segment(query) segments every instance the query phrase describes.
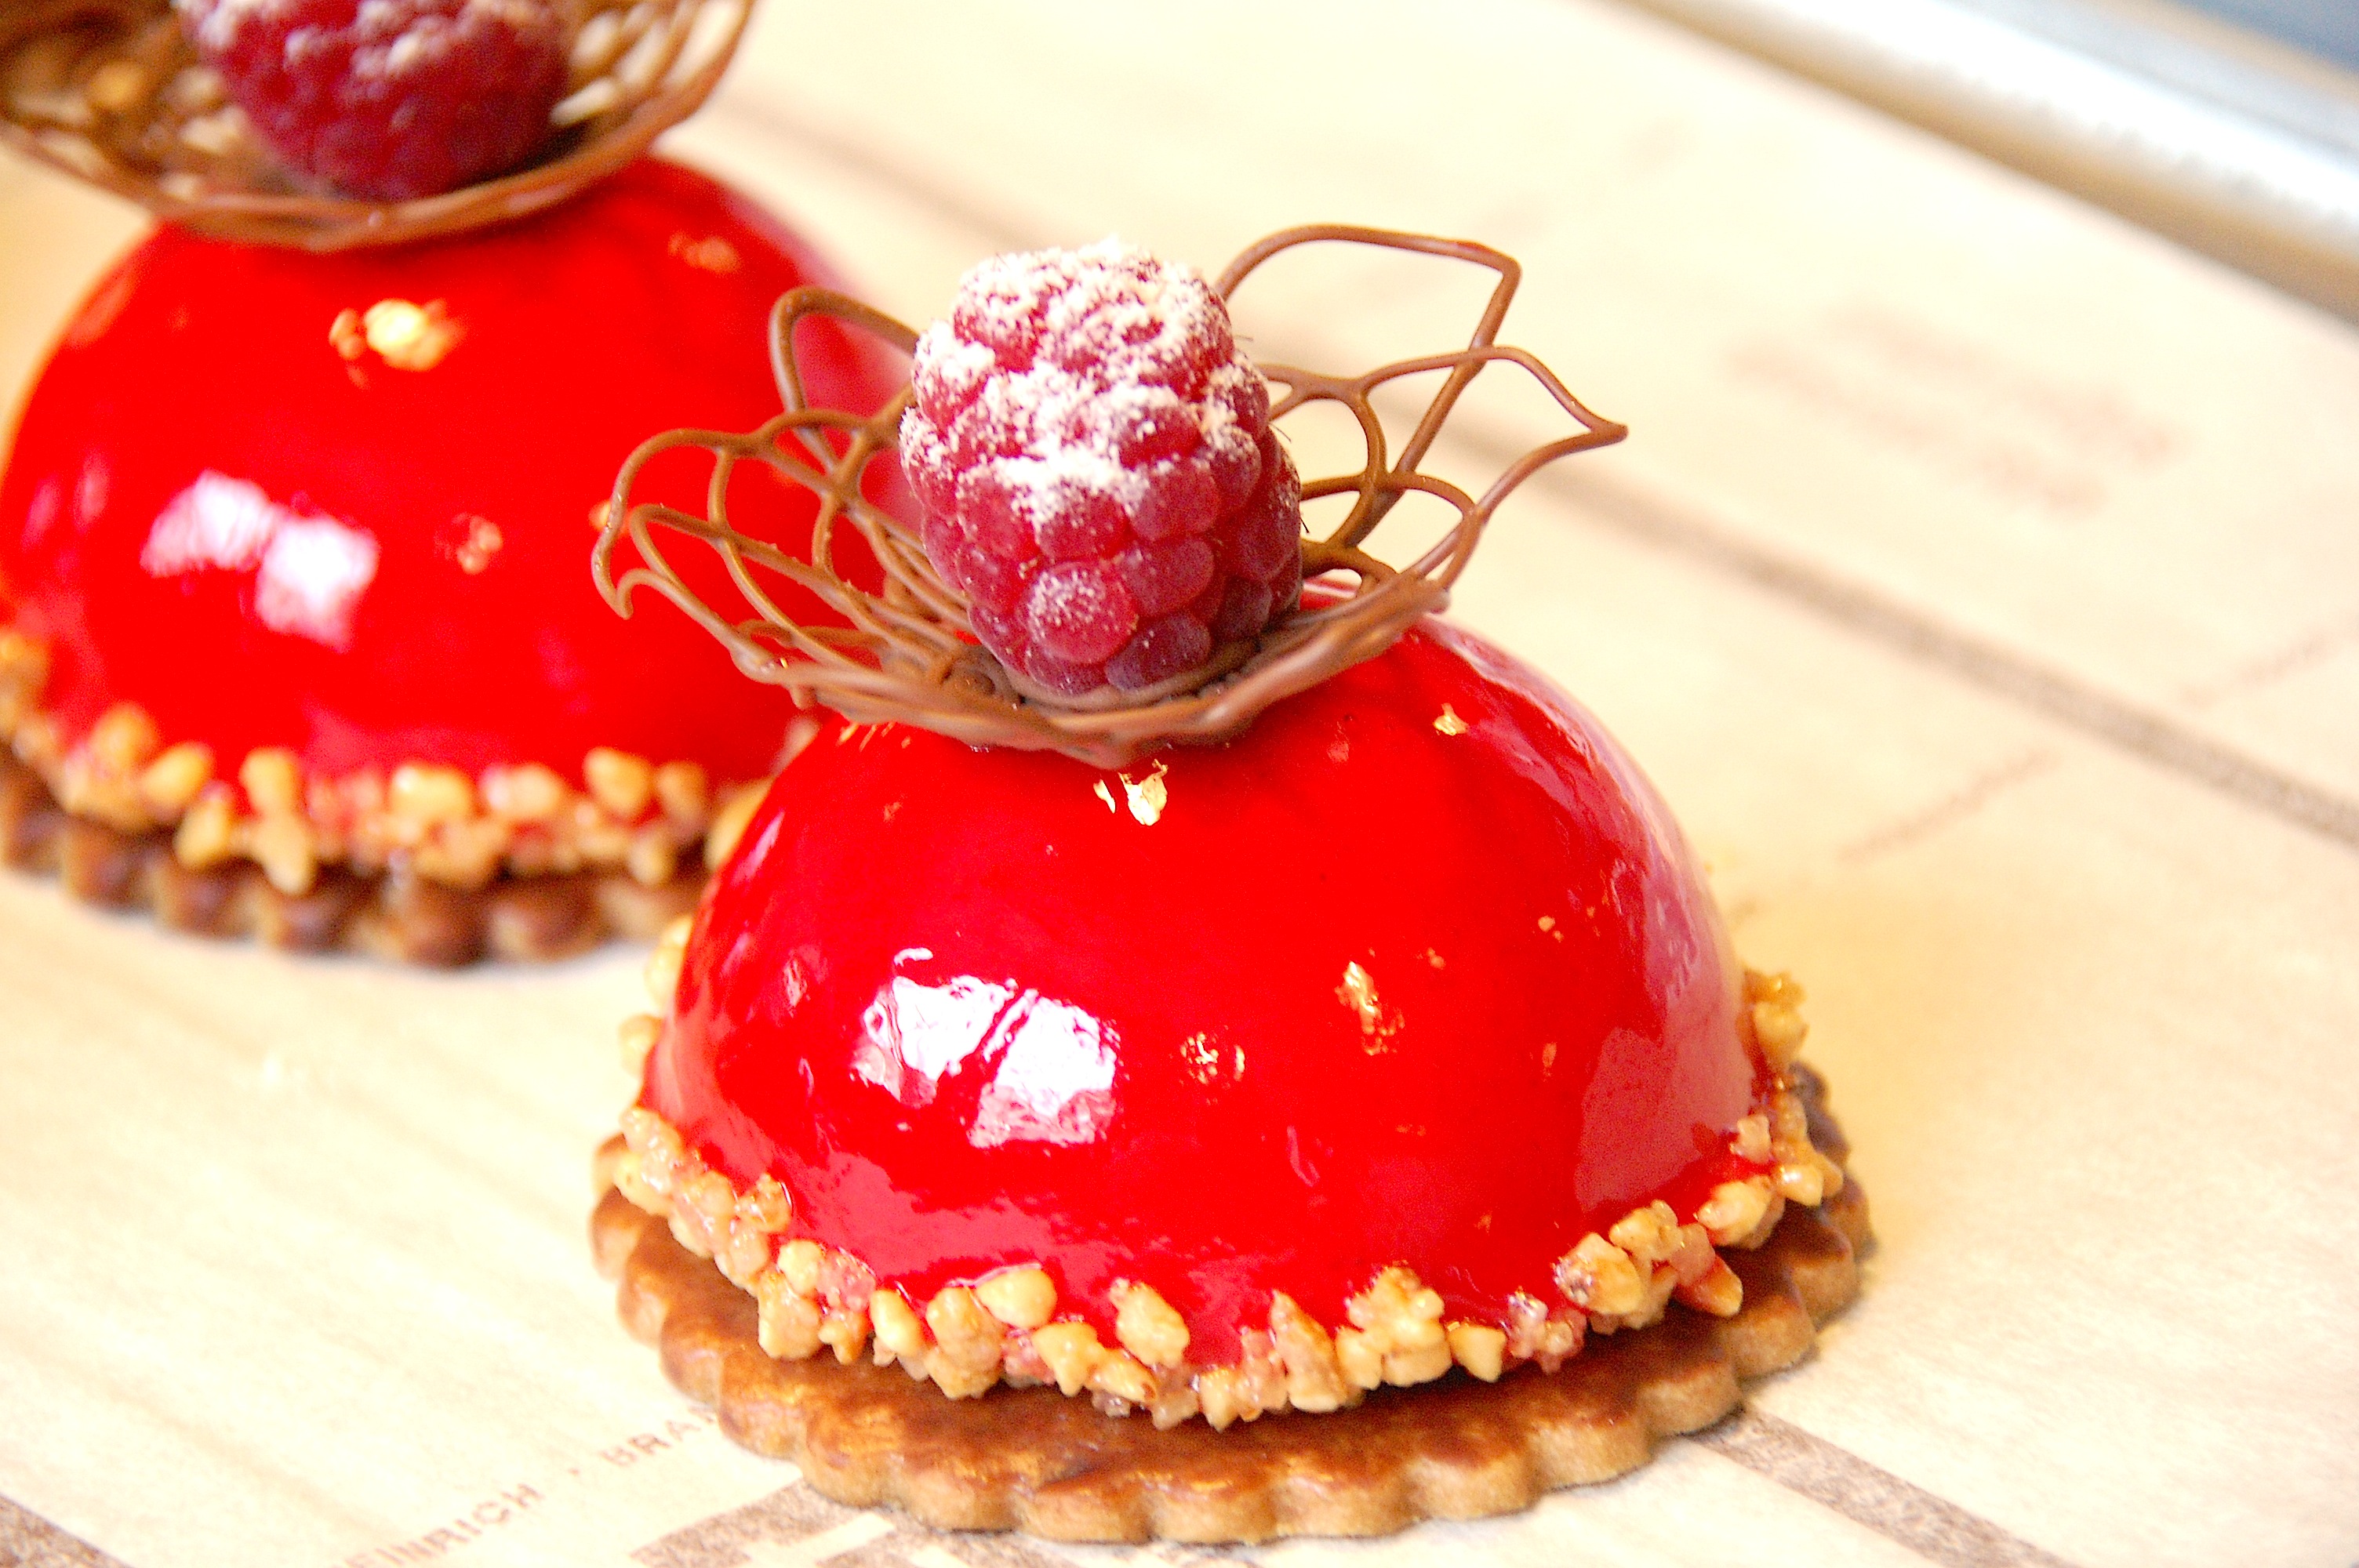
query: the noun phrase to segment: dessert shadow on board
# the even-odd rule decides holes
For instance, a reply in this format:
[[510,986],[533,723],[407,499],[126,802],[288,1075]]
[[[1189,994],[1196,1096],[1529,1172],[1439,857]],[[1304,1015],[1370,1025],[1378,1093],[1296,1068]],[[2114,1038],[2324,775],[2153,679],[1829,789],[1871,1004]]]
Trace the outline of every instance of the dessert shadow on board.
[[[832,1497],[897,1503],[933,1523],[1103,1541],[1370,1532],[1525,1507],[1546,1487],[1605,1477],[1642,1462],[1652,1436],[1709,1423],[1734,1403],[1736,1378],[1788,1365],[1854,1289],[1866,1213],[1800,1048],[1799,988],[1739,965],[1694,859],[1652,786],[1596,720],[1527,666],[1435,616],[1501,502],[1543,463],[1619,438],[1531,356],[1495,341],[1519,272],[1484,246],[1332,226],[1273,235],[1213,282],[1114,243],[987,261],[923,335],[825,289],[788,296],[771,327],[787,409],[743,434],[682,429],[644,444],[616,481],[595,569],[618,611],[651,589],[713,633],[745,675],[850,719],[782,772],[732,838],[697,912],[669,928],[647,971],[656,1011],[622,1027],[641,1094],[599,1162],[598,1260],[622,1277],[622,1315],[741,1443],[793,1458]],[[1343,377],[1251,361],[1235,345],[1225,302],[1271,256],[1350,243],[1490,271],[1495,283],[1466,346]],[[1458,398],[1484,372],[1530,377],[1571,425],[1473,493],[1422,466]],[[802,384],[803,335],[833,320],[913,352],[911,387],[874,416],[830,409]],[[1339,474],[1298,473],[1286,422],[1317,404],[1342,407],[1364,437],[1364,460]],[[730,505],[747,469],[777,472],[820,497],[810,533],[781,541]],[[1405,496],[1440,502],[1455,523],[1397,570],[1368,552],[1370,535]],[[687,451],[710,464],[701,510],[647,493],[645,476]],[[1440,384],[1401,437],[1377,412],[1383,390],[1420,376]],[[1306,538],[1303,502],[1334,501],[1343,521]],[[914,514],[882,500],[877,470],[906,473]],[[717,557],[730,590],[719,600],[690,579]]]

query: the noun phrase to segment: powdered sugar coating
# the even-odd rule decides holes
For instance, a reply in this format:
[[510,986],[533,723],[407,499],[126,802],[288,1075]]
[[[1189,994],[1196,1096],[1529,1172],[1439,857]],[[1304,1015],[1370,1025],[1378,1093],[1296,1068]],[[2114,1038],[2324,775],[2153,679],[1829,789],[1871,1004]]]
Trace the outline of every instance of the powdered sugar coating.
[[565,18],[549,0],[174,0],[184,25],[206,61],[219,71],[259,133],[293,166],[353,194],[394,200],[440,192],[515,166],[547,139],[549,112],[566,87],[571,43]]
[[1133,690],[1179,676],[1209,658],[1214,642],[1251,638],[1293,602],[1299,585],[1299,481],[1269,431],[1267,387],[1235,344],[1223,302],[1198,273],[1109,239],[1084,248],[1003,255],[979,265],[962,278],[951,317],[921,334],[901,437],[903,462],[927,512],[926,546],[938,569],[973,601],[976,633],[1001,659],[1044,687],[1073,696],[1108,683]]

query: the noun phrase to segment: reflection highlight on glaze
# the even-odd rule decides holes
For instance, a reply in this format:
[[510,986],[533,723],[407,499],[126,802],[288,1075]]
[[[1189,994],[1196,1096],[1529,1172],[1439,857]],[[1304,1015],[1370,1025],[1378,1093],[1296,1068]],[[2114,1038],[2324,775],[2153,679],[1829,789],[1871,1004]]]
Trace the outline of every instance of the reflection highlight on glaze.
[[257,485],[208,470],[172,499],[153,523],[140,556],[140,566],[152,577],[168,577],[204,568],[241,570],[255,567],[277,527],[296,515],[277,503]]
[[[1112,1122],[1116,1106],[1113,1092],[1118,1042],[1111,1028],[1081,1009],[1031,990],[961,975],[933,985],[897,973],[882,987],[862,1016],[862,1036],[851,1058],[853,1074],[914,1110],[933,1104],[943,1080],[958,1073],[970,1059],[995,1064],[992,1078],[981,1090],[965,1141],[977,1149],[1029,1141],[1071,1146],[1095,1141]],[[929,958],[923,948],[904,951],[896,963]]]
[[152,524],[140,556],[140,565],[151,577],[171,577],[205,569],[241,571],[258,568],[254,613],[268,628],[340,650],[349,645],[353,616],[376,571],[380,546],[369,532],[330,517],[304,515],[275,501],[259,485],[207,470],[168,503]]
[[914,1109],[933,1103],[940,1082],[984,1045],[1015,994],[1009,988],[960,976],[941,985],[927,985],[897,974],[887,982],[863,1014],[863,1036],[852,1057],[854,1073]]
[[304,518],[282,524],[264,553],[256,588],[255,611],[266,626],[340,650],[349,646],[353,615],[376,570],[379,550],[371,534],[330,518]]
[[1108,1026],[1077,1008],[1027,992],[1010,1011],[1016,1022],[995,1078],[983,1094],[967,1141],[977,1148],[990,1148],[1015,1141],[1033,1141],[1069,1146],[1093,1142],[1114,1119],[1115,1038]]

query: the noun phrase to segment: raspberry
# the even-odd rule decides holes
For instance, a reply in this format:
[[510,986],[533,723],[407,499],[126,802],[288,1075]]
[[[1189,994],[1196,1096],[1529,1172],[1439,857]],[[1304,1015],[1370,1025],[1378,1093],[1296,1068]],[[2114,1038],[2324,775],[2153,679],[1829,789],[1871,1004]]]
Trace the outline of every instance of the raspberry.
[[1000,256],[963,278],[951,315],[920,336],[913,373],[914,401],[901,426],[902,463],[926,513],[922,541],[938,572],[970,599],[970,621],[984,646],[1036,685],[1064,695],[1146,688],[1203,665],[1219,643],[1253,638],[1296,602],[1300,584],[1300,482],[1268,426],[1268,389],[1234,342],[1223,303],[1199,275],[1108,240],[1084,249]]
[[219,73],[262,137],[291,166],[351,194],[378,200],[400,200],[440,193],[512,168],[530,156],[549,134],[549,113],[567,89],[571,49],[570,33],[556,6],[544,0],[174,0],[182,22],[205,62]]

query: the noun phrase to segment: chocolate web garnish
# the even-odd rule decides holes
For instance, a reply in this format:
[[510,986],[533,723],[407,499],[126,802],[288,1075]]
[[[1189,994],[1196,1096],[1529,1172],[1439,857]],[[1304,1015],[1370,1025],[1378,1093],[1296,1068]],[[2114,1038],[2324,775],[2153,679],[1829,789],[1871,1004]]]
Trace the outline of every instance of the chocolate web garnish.
[[[624,615],[642,586],[669,598],[728,646],[740,670],[862,723],[906,721],[975,744],[1056,751],[1101,766],[1119,766],[1169,741],[1212,743],[1235,737],[1267,706],[1384,651],[1419,619],[1441,608],[1498,504],[1531,474],[1556,459],[1620,439],[1626,429],[1591,412],[1531,353],[1495,342],[1521,273],[1514,259],[1481,244],[1349,226],[1321,225],[1290,229],[1260,241],[1233,261],[1215,284],[1224,299],[1267,260],[1296,246],[1343,241],[1466,262],[1490,269],[1497,278],[1467,346],[1340,377],[1280,363],[1256,367],[1275,387],[1272,425],[1320,401],[1342,405],[1364,436],[1364,462],[1353,471],[1304,480],[1303,499],[1351,495],[1350,512],[1330,533],[1302,542],[1302,578],[1326,580],[1252,643],[1216,652],[1212,664],[1154,687],[1059,700],[1019,680],[973,637],[963,597],[934,571],[914,530],[875,500],[890,473],[908,389],[872,417],[809,406],[796,354],[796,326],[809,317],[830,318],[909,353],[917,335],[907,326],[831,289],[801,287],[781,299],[772,317],[771,352],[786,410],[751,433],[674,430],[645,442],[620,471],[592,563],[600,591]],[[1579,429],[1523,453],[1479,497],[1419,469],[1460,397],[1481,371],[1495,363],[1521,367]],[[819,498],[809,549],[799,553],[734,527],[728,514],[731,481],[744,464],[760,465]],[[1421,557],[1395,568],[1361,548],[1386,514],[1409,493],[1432,495],[1457,511],[1457,521]],[[679,449],[701,449],[712,459],[703,515],[633,497],[648,464]],[[728,616],[690,587],[660,548],[658,533],[680,535],[717,552],[747,614]],[[1395,455],[1373,397],[1408,377],[1440,373],[1443,381]],[[849,532],[883,568],[882,593],[864,591],[837,568],[837,548]],[[797,621],[772,595],[780,579],[807,590],[843,620],[840,626]],[[616,554],[626,537],[642,563],[616,572]]]
[[660,133],[695,111],[717,83],[745,26],[753,0],[572,0],[580,25],[566,95],[552,115],[552,135],[528,167],[430,198],[385,202],[330,193],[283,168],[231,103],[218,78],[200,62],[168,0],[0,0],[0,135],[26,153],[146,206],[159,217],[217,237],[323,251],[407,242],[515,218],[550,206],[639,157]]

